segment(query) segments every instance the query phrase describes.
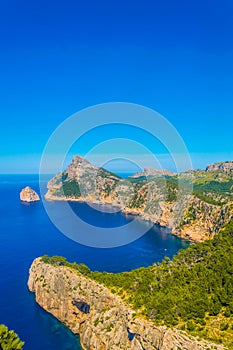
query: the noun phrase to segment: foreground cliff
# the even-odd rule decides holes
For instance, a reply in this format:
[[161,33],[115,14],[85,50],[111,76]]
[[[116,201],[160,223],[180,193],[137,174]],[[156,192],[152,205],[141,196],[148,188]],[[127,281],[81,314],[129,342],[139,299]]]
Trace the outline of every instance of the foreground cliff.
[[228,162],[209,165],[205,171],[199,170],[179,174],[147,168],[142,172],[126,179],[122,179],[108,171],[104,169],[96,167],[80,156],[74,156],[72,162],[64,172],[56,175],[48,184],[47,200],[79,200],[97,203],[107,203],[119,207],[122,212],[139,215],[144,219],[170,228],[173,234],[194,241],[204,241],[213,237],[233,216],[233,162]]
[[83,349],[88,350],[94,349],[99,350],[119,350],[124,349],[131,350],[178,350],[225,349],[220,344],[219,346],[187,336],[184,332],[167,328],[164,326],[157,327],[151,322],[142,318],[137,317],[134,311],[124,304],[121,298],[110,292],[108,288],[84,275],[70,267],[45,263],[40,257],[34,260],[30,269],[30,273],[28,283],[29,290],[35,293],[37,302],[47,311],[54,315],[74,332],[80,335],[80,339]]

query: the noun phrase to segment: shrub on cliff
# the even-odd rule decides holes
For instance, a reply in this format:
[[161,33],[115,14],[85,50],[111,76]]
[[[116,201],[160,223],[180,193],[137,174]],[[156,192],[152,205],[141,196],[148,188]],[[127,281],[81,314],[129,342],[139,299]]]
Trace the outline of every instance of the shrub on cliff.
[[45,255],[41,257],[41,260],[45,263],[58,266],[64,266],[69,267],[78,271],[82,274],[86,275],[90,273],[90,269],[86,265],[82,263],[78,264],[75,262],[68,262],[65,257],[59,256],[54,256],[50,257],[47,255]]
[[16,333],[12,330],[8,330],[8,329],[5,325],[1,324],[0,327],[0,349],[5,350],[20,350],[23,348],[24,342],[21,341]]

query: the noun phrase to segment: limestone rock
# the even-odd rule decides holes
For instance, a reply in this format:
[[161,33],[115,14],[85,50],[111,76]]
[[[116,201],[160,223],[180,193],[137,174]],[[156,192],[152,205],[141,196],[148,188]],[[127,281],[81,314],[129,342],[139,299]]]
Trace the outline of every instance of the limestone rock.
[[[48,191],[44,197],[49,200],[60,199],[68,200],[79,199],[84,201],[97,202],[107,202],[108,200],[109,193],[111,193],[119,180],[118,176],[102,168],[93,165],[81,156],[74,156],[71,163],[63,173],[58,174],[47,183]],[[76,193],[71,191],[74,191],[74,187],[70,188],[68,191],[64,189],[64,185],[68,185],[71,183],[76,184]]]
[[221,170],[226,171],[233,170],[233,161],[228,161],[224,162],[221,162],[207,165],[206,170],[207,171],[212,171]]
[[25,187],[25,188],[21,190],[20,195],[20,200],[24,202],[33,202],[38,201],[40,200],[39,195],[30,187],[29,186]]
[[52,314],[59,320],[65,324],[73,333],[79,334],[82,347],[85,350],[89,350],[93,349],[100,350],[176,350],[180,349],[185,350],[224,349],[223,345],[217,345],[188,336],[187,334],[176,329],[172,329],[162,326],[156,326],[151,322],[142,318],[136,317],[133,310],[125,304],[120,297],[112,293],[109,289],[74,270],[68,267],[51,265],[43,262],[40,257],[34,260],[30,270],[28,285],[30,291],[35,292],[36,300],[41,307]]

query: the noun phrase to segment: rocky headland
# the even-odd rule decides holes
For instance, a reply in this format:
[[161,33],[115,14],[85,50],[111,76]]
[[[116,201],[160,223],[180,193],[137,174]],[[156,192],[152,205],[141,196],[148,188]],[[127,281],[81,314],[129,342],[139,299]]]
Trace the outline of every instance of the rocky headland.
[[91,202],[103,204],[109,204],[120,207],[121,211],[129,214],[140,215],[142,219],[151,221],[156,224],[170,228],[173,234],[192,241],[204,241],[212,238],[233,216],[233,161],[207,165],[206,170],[194,170],[179,174],[149,168],[145,168],[144,172],[138,173],[131,177],[124,179],[102,168],[96,167],[80,156],[74,156],[72,162],[65,171],[55,176],[48,184],[48,191],[44,197],[48,200],[71,200]]
[[67,266],[53,265],[44,262],[41,257],[34,260],[31,267],[28,282],[28,286],[30,291],[35,293],[36,299],[39,305],[52,314],[69,328],[76,334],[79,334],[82,347],[85,350],[131,350],[187,350],[224,349],[224,345],[217,345],[206,341],[202,341],[188,335],[184,332],[176,329],[171,329],[164,326],[156,326],[151,322],[141,317],[137,317],[134,311],[122,301],[120,297],[112,293],[108,288],[73,269]]
[[24,188],[23,188],[20,193],[20,200],[23,202],[32,202],[39,201],[40,199],[39,195],[30,187],[28,186]]

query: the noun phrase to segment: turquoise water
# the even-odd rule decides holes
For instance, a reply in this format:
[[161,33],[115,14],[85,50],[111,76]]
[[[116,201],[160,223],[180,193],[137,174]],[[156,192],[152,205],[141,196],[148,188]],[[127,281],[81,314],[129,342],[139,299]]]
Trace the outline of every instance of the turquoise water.
[[[37,305],[33,294],[27,290],[28,270],[34,258],[44,254],[53,255],[64,255],[69,260],[87,264],[90,268],[95,270],[117,272],[129,270],[141,266],[147,266],[156,261],[160,261],[165,255],[172,257],[179,249],[188,247],[188,242],[173,236],[166,230],[155,226],[146,234],[135,242],[118,248],[102,249],[87,247],[70,240],[58,231],[50,221],[41,202],[25,205],[21,204],[19,200],[19,191],[28,184],[39,192],[38,177],[34,175],[0,175],[0,210],[1,216],[0,225],[1,243],[0,266],[1,275],[0,286],[0,323],[4,323],[10,328],[15,330],[25,342],[24,350],[76,350],[81,349],[78,339],[63,325]],[[122,225],[129,220],[120,213],[110,214],[97,211],[84,204],[86,203],[72,203],[72,208],[82,217],[88,218],[90,223],[96,223],[100,226],[107,227],[114,225]],[[54,210],[61,211],[59,202],[53,202]]]

